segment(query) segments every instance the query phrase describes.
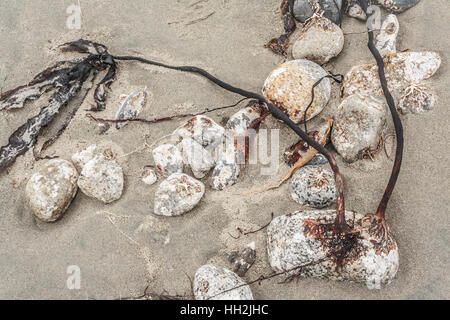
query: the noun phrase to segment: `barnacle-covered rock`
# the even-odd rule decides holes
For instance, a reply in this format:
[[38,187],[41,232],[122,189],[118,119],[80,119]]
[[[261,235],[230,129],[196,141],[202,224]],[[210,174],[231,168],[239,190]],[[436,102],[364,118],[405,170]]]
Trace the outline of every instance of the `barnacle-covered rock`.
[[386,9],[392,12],[396,13],[400,13],[405,11],[410,8],[411,8],[416,5],[421,1],[419,0],[377,0],[379,4],[383,6]]
[[253,300],[253,296],[250,288],[238,275],[227,269],[217,266],[211,264],[207,264],[199,268],[196,272],[193,283],[193,288],[196,301],[197,300]]
[[242,251],[232,251],[228,257],[228,261],[233,265],[232,269],[237,275],[241,277],[245,275],[246,273],[254,263],[256,260],[256,251],[255,242],[252,242],[245,247]]
[[296,171],[290,181],[289,187],[291,196],[297,203],[319,209],[329,206],[336,201],[336,187],[333,173],[330,170],[322,168],[319,166],[306,166]]
[[79,172],[81,172],[81,171],[85,164],[91,160],[99,153],[97,145],[91,145],[87,147],[76,153],[72,155],[72,161]]
[[415,84],[413,83],[405,89],[405,91],[398,104],[398,109],[404,114],[412,113],[413,114],[421,114],[433,109],[434,105],[436,101],[435,97],[431,90],[423,85]]
[[[311,91],[314,84],[320,79],[327,75],[326,71],[316,63],[305,59],[299,59],[285,62],[278,67],[269,75],[264,84],[262,92],[267,99],[273,103],[290,117],[295,123],[304,122],[304,113],[311,100],[312,96]],[[306,120],[309,120],[321,112],[330,99],[331,89],[331,84],[329,79],[325,77],[315,89],[315,97],[313,102],[307,113]]]
[[[119,120],[132,119],[137,118],[142,109],[146,102],[147,97],[147,93],[144,89],[144,91],[135,91],[133,92],[125,98],[115,117],[115,120]],[[119,129],[125,126],[128,122],[120,122],[116,124],[116,128]]]
[[396,53],[396,43],[397,37],[399,30],[399,23],[397,17],[393,14],[389,14],[386,18],[383,23],[379,35],[377,36],[376,47],[381,54],[390,53]]
[[366,21],[367,19],[367,15],[358,3],[349,3],[346,11],[348,16],[355,18],[359,20]]
[[353,162],[377,150],[380,142],[382,131],[386,122],[386,107],[381,97],[375,97],[368,95],[365,96],[357,94],[345,99],[338,108],[338,112],[334,124],[331,137],[332,143],[340,155],[348,162]]
[[327,18],[319,16],[315,16],[309,20],[295,41],[292,48],[292,56],[296,59],[307,59],[315,62],[321,65],[328,62],[331,58],[338,56],[342,50],[344,45],[344,35],[342,29]]
[[123,170],[117,163],[115,160],[107,158],[102,154],[98,154],[91,160],[90,160],[84,165],[78,180],[78,186],[83,193],[89,197],[97,199],[106,204],[108,204],[120,199],[123,191],[124,183]]
[[68,161],[60,159],[53,159],[48,162],[40,171],[32,175],[27,184],[25,192],[31,209],[33,214],[39,219],[46,222],[53,222],[62,216],[69,206],[76,194],[78,189],[77,185],[78,173],[75,167]]
[[175,145],[171,144],[164,144],[155,148],[152,153],[153,154],[154,162],[156,167],[163,175],[168,176],[174,173],[181,173],[183,170],[183,158],[181,153],[179,149]]
[[[395,98],[399,99],[406,87],[413,83],[418,83],[433,76],[440,66],[441,62],[441,57],[437,52],[425,51],[423,52],[406,52],[390,53],[383,55],[383,60],[385,65],[386,77],[389,89]],[[354,66],[346,75],[343,84],[343,97],[347,97],[356,93],[367,95],[382,96],[383,94],[378,74],[378,65],[376,63],[364,65]]]
[[183,173],[174,173],[160,184],[155,195],[154,209],[154,213],[158,215],[169,216],[179,216],[191,210],[199,203],[205,192],[205,187],[203,183]]
[[179,145],[181,150],[184,164],[189,165],[193,173],[194,177],[201,179],[207,175],[210,170],[215,164],[215,162],[210,152],[206,150],[203,146],[191,138],[184,138]]
[[180,139],[187,138],[191,138],[197,142],[202,146],[208,150],[211,150],[218,146],[222,143],[224,132],[225,131],[223,127],[219,125],[210,118],[204,115],[200,115],[195,117],[190,120],[185,124],[174,131],[173,136]]
[[143,182],[148,185],[152,185],[157,181],[157,177],[156,173],[153,169],[147,168],[143,171],[142,176],[142,182]]
[[218,157],[212,174],[209,183],[212,189],[217,190],[222,190],[229,186],[233,185],[237,182],[240,172],[240,163],[238,160],[238,152],[235,147],[233,138],[230,138],[225,140],[222,147],[218,149]]
[[336,210],[315,211],[300,211],[292,214],[276,217],[269,226],[267,232],[267,246],[269,263],[273,270],[277,272],[287,271],[292,276],[324,278],[332,280],[342,280],[365,283],[369,289],[378,288],[382,285],[388,284],[395,278],[399,265],[398,247],[389,230],[384,229],[375,217],[364,217],[360,214],[348,211],[346,213],[346,218],[349,224],[353,226],[358,233],[348,237],[341,242],[333,231],[333,224],[336,217]]

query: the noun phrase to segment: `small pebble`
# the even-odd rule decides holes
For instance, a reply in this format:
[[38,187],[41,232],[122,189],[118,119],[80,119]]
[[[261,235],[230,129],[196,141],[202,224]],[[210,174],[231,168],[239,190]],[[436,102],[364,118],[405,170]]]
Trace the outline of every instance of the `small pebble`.
[[232,264],[232,269],[238,276],[243,277],[253,264],[256,260],[256,251],[255,244],[256,243],[252,242],[240,252],[236,251],[231,252],[227,260]]
[[73,164],[68,161],[60,159],[54,159],[49,161],[42,169],[32,175],[27,184],[25,192],[30,207],[33,214],[39,219],[46,222],[53,222],[60,218],[66,211],[76,194],[78,189],[77,185],[78,173]]
[[[133,119],[137,118],[142,109],[146,102],[147,96],[146,91],[135,91],[126,97],[118,111],[115,117],[115,120]],[[127,125],[127,122],[116,123],[116,128],[119,129]]]
[[317,154],[312,160],[307,163],[307,165],[323,165],[328,163],[328,159],[322,154]]
[[351,17],[355,18],[362,21],[366,21],[367,20],[367,16],[366,14],[359,4],[355,3],[350,5],[349,4],[347,11],[347,15]]
[[391,14],[387,16],[382,25],[380,33],[377,37],[376,46],[378,50],[381,54],[390,53],[394,53],[397,51],[396,47],[396,43],[397,37],[399,30],[399,23],[397,18],[395,14]]
[[338,112],[333,127],[331,139],[334,146],[340,155],[348,162],[353,162],[377,151],[380,141],[382,132],[386,122],[387,109],[381,97],[364,96],[356,94],[345,99],[338,108]]
[[190,166],[193,173],[194,177],[200,179],[206,176],[210,170],[216,164],[210,152],[205,149],[197,142],[191,138],[184,138],[179,146],[181,150],[184,164]]
[[400,100],[398,108],[402,114],[406,114],[410,113],[415,114],[421,114],[426,112],[432,110],[435,104],[436,100],[434,95],[429,88],[422,85],[416,84],[412,84],[406,88],[404,94]]
[[[323,68],[314,62],[304,59],[299,59],[285,62],[276,68],[268,77],[265,81],[262,91],[265,97],[289,116],[294,122],[299,123],[304,121],[304,111],[309,104],[312,97],[311,90],[314,84],[320,79],[328,74]],[[328,102],[331,94],[331,83],[329,79],[325,77],[315,89],[315,99],[308,111],[306,120],[309,120],[320,113]]]
[[305,23],[307,19],[311,18],[314,13],[314,7],[318,6],[323,13],[323,16],[338,25],[341,23],[342,0],[295,0],[293,10],[295,18],[302,23]]
[[181,139],[186,138],[191,138],[197,142],[203,147],[210,151],[211,151],[222,143],[223,139],[224,131],[225,131],[223,127],[219,125],[210,118],[204,115],[200,115],[195,117],[190,120],[185,124],[174,131],[173,135],[181,140]]
[[205,187],[203,183],[183,173],[174,173],[160,184],[155,195],[154,209],[154,213],[158,215],[169,216],[178,216],[190,211],[199,203],[205,192]]
[[145,184],[149,185],[153,185],[157,180],[157,176],[154,170],[149,168],[147,168],[143,171],[142,176],[142,180]]
[[[196,272],[193,283],[193,288],[196,301],[197,300],[253,300],[253,296],[250,288],[240,277],[230,270],[217,266],[211,264],[207,264],[199,268]],[[238,287],[240,288],[233,289],[233,288]]]
[[95,157],[84,165],[78,180],[78,186],[83,193],[89,197],[97,199],[106,204],[111,203],[119,199],[122,195],[124,184],[124,178],[122,168],[113,160],[107,158],[102,154],[95,156]]
[[314,208],[322,208],[327,207],[336,202],[336,187],[333,173],[330,171],[319,166],[305,166],[296,171],[290,181],[289,188],[292,199],[301,205],[305,205]]
[[421,0],[378,0],[378,3],[388,10],[395,13],[400,13],[406,11],[406,10],[411,8],[418,4]]
[[171,144],[164,144],[155,148],[152,153],[153,155],[155,166],[164,176],[168,176],[174,173],[179,173],[183,172],[183,158],[181,153],[179,149],[175,145]]
[[292,56],[296,59],[307,59],[315,62],[321,65],[326,63],[331,59],[339,55],[343,48],[344,44],[344,35],[342,29],[327,18],[318,16],[314,16],[311,20],[309,20],[295,41],[292,48]]
[[110,128],[110,124],[108,123],[98,123],[95,128],[96,133],[100,135],[105,134]]

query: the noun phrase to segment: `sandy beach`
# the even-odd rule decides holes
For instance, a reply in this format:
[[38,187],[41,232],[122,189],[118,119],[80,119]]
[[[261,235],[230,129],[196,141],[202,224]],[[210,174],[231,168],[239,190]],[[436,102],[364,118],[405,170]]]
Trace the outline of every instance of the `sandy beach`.
[[[287,183],[278,189],[250,196],[244,193],[257,187],[275,182],[289,170],[282,158],[283,150],[298,140],[295,133],[282,123],[269,116],[261,128],[280,130],[279,170],[275,176],[260,175],[262,165],[248,165],[243,168],[237,184],[223,191],[207,190],[199,205],[189,213],[179,217],[158,217],[153,215],[154,195],[159,183],[149,186],[140,181],[143,168],[153,162],[151,149],[142,147],[170,133],[186,121],[181,119],[155,124],[131,123],[119,130],[112,127],[103,136],[96,133],[96,123],[85,117],[94,100],[90,94],[65,132],[47,151],[47,155],[69,160],[78,147],[113,142],[121,152],[120,162],[125,174],[125,190],[120,200],[107,206],[79,192],[62,219],[54,223],[39,222],[32,215],[26,202],[25,187],[30,176],[45,164],[46,160],[36,162],[31,151],[20,157],[16,163],[0,174],[0,299],[113,299],[140,295],[148,285],[151,292],[191,296],[190,280],[201,265],[212,263],[229,268],[228,255],[252,242],[256,244],[257,260],[243,279],[250,281],[271,272],[266,253],[266,232],[242,235],[239,230],[257,230],[269,221],[272,213],[277,216],[303,209],[289,196]],[[65,10],[77,0],[54,1],[4,0],[0,13],[0,88],[5,91],[26,83],[35,75],[55,62],[75,55],[60,53],[56,48],[60,44],[82,38],[105,44],[113,55],[136,55],[176,65],[192,65],[202,67],[225,81],[254,92],[260,92],[267,75],[285,59],[264,48],[265,43],[284,31],[280,15],[280,0],[189,0],[81,1],[81,29],[68,29],[66,22],[69,15]],[[446,104],[449,100],[450,13],[448,0],[422,0],[417,6],[399,15],[400,28],[397,49],[417,51],[430,50],[439,52],[443,61],[440,69],[427,83],[437,94],[435,109],[421,115],[403,115],[405,150],[401,174],[387,211],[387,221],[399,245],[400,267],[395,281],[380,290],[369,290],[362,284],[306,279],[284,284],[277,278],[250,286],[255,299],[450,299],[449,266],[449,155],[450,111]],[[147,119],[184,113],[192,113],[237,102],[242,97],[227,92],[198,76],[129,62],[120,62],[116,79],[109,92],[106,109],[95,116],[114,119],[122,95],[146,88],[149,98],[140,116]],[[392,138],[387,140],[385,149],[373,158],[347,165],[333,149],[344,178],[347,209],[363,213],[375,212],[392,169],[394,146]],[[341,54],[323,66],[325,70],[345,74],[355,65],[375,62],[368,49],[364,23],[345,15],[342,26],[345,36],[345,46]],[[14,130],[38,112],[48,98],[44,97],[17,110],[0,112],[0,146],[5,145]],[[333,117],[340,102],[340,86],[334,82],[331,99],[321,115],[313,119],[310,125],[319,123],[321,117]],[[79,290],[69,290],[67,286],[67,268],[74,265],[81,269],[81,286]],[[222,125],[239,107],[207,114]],[[61,120],[57,120],[38,140],[38,146],[56,131]],[[395,132],[390,119],[385,135]]]

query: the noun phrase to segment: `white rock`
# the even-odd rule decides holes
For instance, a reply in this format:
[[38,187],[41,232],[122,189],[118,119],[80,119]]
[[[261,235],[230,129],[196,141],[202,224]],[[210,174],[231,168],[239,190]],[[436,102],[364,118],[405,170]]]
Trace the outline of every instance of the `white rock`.
[[155,195],[154,209],[154,213],[158,215],[169,216],[179,216],[191,210],[199,203],[205,192],[205,187],[203,183],[183,173],[174,173],[161,183]]
[[405,91],[398,104],[398,109],[404,114],[412,113],[413,114],[421,114],[433,109],[436,99],[434,95],[429,88],[422,85],[416,84],[412,84],[404,90]]
[[81,172],[81,171],[85,164],[91,160],[98,154],[99,154],[98,150],[97,145],[91,145],[86,148],[72,155],[72,161],[79,172]]
[[315,16],[310,19],[304,27],[293,45],[292,52],[293,59],[307,59],[315,62],[321,65],[328,62],[331,59],[339,55],[343,48],[344,44],[344,35],[342,29],[327,18],[318,16]]
[[[327,72],[317,64],[311,61],[302,59],[285,62],[278,67],[268,76],[265,82],[262,91],[265,97],[288,115],[295,123],[303,122],[304,112],[312,99],[311,90],[314,84],[321,78],[327,75]],[[309,120],[321,112],[328,102],[330,98],[331,90],[331,84],[329,79],[325,77],[315,89],[315,99],[308,111],[306,119]]]
[[205,149],[197,142],[191,138],[184,138],[179,146],[181,150],[184,164],[189,165],[195,177],[200,179],[206,176],[210,170],[216,164],[210,152]]
[[[272,221],[267,230],[268,237],[267,242],[268,257],[270,265],[275,272],[289,271],[290,275],[306,277],[324,278],[332,280],[344,280],[364,283],[370,288],[378,288],[382,285],[390,283],[394,278],[398,270],[399,264],[398,246],[388,231],[386,241],[384,230],[370,219],[363,219],[362,215],[347,211],[346,216],[348,223],[355,225],[355,229],[360,231],[353,248],[349,251],[344,260],[342,266],[338,266],[336,259],[330,258],[330,251],[335,250],[337,240],[323,241],[323,236],[333,239],[330,234],[319,233],[317,226],[321,224],[329,229],[336,216],[336,210],[328,210],[324,211],[301,211],[288,215],[279,216]],[[293,268],[310,264],[294,271]]]
[[[227,269],[209,264],[201,267],[197,270],[194,278],[193,287],[195,298],[197,300],[253,300],[253,296],[250,288],[238,275]],[[233,288],[240,286],[239,288],[233,289]]]
[[154,149],[152,153],[153,153],[154,161],[156,167],[163,175],[168,176],[174,173],[181,173],[183,170],[183,158],[181,153],[179,149],[175,145],[171,144],[163,144]]
[[78,189],[77,185],[78,173],[75,167],[68,161],[59,159],[55,159],[49,161],[40,171],[32,175],[26,186],[26,194],[28,202],[33,214],[42,221],[51,222],[56,220],[61,217],[69,206],[76,194]]
[[145,184],[149,185],[153,185],[157,180],[157,176],[154,170],[152,169],[146,168],[148,169],[145,169],[142,175],[142,180]]
[[[115,117],[115,120],[133,119],[138,117],[138,116],[146,102],[147,97],[147,93],[144,89],[144,91],[135,91],[126,97],[118,111]],[[123,122],[119,123],[116,123],[116,128],[119,129],[126,125],[128,122]]]
[[218,146],[222,143],[224,132],[225,131],[223,127],[219,125],[210,118],[206,116],[200,115],[193,118],[183,125],[174,131],[173,135],[181,140],[181,139],[186,138],[191,138],[197,142],[206,149],[210,151]]
[[367,16],[366,14],[359,4],[355,3],[356,4],[353,4],[348,7],[347,14],[351,17],[355,18],[359,20],[365,21],[367,20]]
[[230,138],[225,141],[222,148],[220,148],[217,162],[210,179],[210,186],[215,190],[222,190],[229,186],[233,185],[237,182],[240,172],[240,165],[236,154],[237,150],[236,150],[234,145],[234,141]]
[[382,132],[386,122],[387,109],[381,97],[366,96],[358,95],[352,95],[344,100],[338,108],[338,112],[334,124],[331,137],[332,143],[340,155],[348,162],[353,162],[377,150],[380,142]]
[[312,165],[301,168],[295,172],[290,181],[289,189],[293,200],[302,205],[306,205],[315,208],[324,208],[336,202],[336,187],[333,174],[330,170],[317,166]]
[[399,23],[397,18],[395,14],[391,14],[387,16],[382,25],[380,33],[377,37],[376,46],[378,50],[381,54],[390,53],[395,53],[397,49],[396,48],[396,41],[399,30]]
[[85,164],[78,180],[78,185],[82,192],[89,197],[97,199],[106,204],[108,204],[117,200],[121,197],[123,190],[124,183],[123,170],[116,162],[117,161],[105,158],[105,156],[101,154],[96,156]]
[[[412,83],[419,83],[424,80],[430,78],[440,68],[441,60],[439,53],[426,51],[424,52],[405,52],[391,53],[383,55],[383,59],[385,64],[386,76],[389,89],[395,98],[399,99],[407,87]],[[354,66],[346,75],[343,84],[343,96],[344,98],[357,93],[367,95],[382,96],[383,92],[381,86],[378,73],[378,66],[374,64]]]

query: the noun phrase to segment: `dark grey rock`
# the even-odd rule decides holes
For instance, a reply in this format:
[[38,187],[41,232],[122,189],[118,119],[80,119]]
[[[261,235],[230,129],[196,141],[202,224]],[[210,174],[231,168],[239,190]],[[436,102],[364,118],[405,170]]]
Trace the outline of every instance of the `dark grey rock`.
[[323,155],[321,154],[317,154],[312,160],[307,163],[307,165],[323,165],[328,163],[328,162],[327,158]]
[[232,269],[237,275],[241,277],[245,275],[246,273],[254,263],[256,259],[256,254],[255,245],[254,241],[245,248],[240,252],[234,251],[229,255],[228,260],[232,265]]
[[318,4],[323,12],[324,12],[324,16],[336,24],[340,25],[341,21],[342,0],[297,0],[294,4],[294,15],[297,20],[303,23],[313,15],[314,11],[314,5]]

